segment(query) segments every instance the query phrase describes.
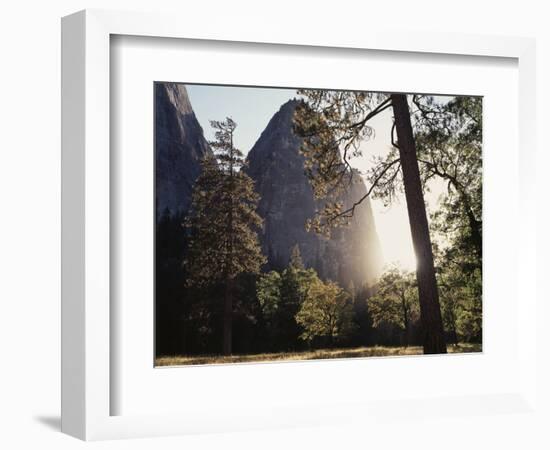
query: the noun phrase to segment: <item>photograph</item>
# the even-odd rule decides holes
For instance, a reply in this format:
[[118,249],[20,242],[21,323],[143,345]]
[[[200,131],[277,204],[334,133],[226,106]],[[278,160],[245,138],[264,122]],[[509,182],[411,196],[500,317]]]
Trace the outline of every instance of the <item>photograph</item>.
[[154,204],[150,207],[154,220],[154,367],[214,364],[259,363],[482,352],[483,320],[482,295],[482,197],[483,97],[442,93],[386,92],[286,87],[242,86],[157,81],[153,83],[154,118]]

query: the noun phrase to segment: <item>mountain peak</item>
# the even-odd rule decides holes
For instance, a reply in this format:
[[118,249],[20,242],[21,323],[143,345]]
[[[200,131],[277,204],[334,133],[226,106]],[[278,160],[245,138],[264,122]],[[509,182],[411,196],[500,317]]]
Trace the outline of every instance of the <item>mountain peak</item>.
[[299,104],[303,101],[295,97],[293,98],[288,100],[288,101],[281,105],[279,111],[287,109],[293,109]]
[[[351,280],[357,286],[371,284],[380,272],[380,249],[369,200],[365,201],[357,211],[349,227],[341,228],[334,231],[330,240],[311,232],[306,231],[306,222],[313,217],[320,204],[315,198],[311,185],[304,172],[304,156],[299,152],[303,140],[293,132],[293,114],[300,100],[292,99],[281,106],[271,119],[247,157],[248,163],[247,172],[255,182],[256,190],[260,196],[258,212],[264,220],[264,226],[260,238],[263,250],[268,259],[268,266],[272,269],[281,269],[288,264],[292,247],[298,245],[306,267],[313,267],[322,278],[339,281],[342,286],[347,286]],[[344,203],[350,204],[367,191],[361,179],[343,196]]]
[[294,98],[289,100],[280,106],[279,110],[275,113],[269,123],[272,123],[280,125],[289,125],[289,122],[293,120],[293,115],[297,106],[301,102],[298,98]]
[[201,170],[201,161],[207,155],[213,153],[204,137],[202,129],[193,111],[185,85],[178,83],[155,83],[155,123],[156,199],[157,220],[167,211],[172,216],[186,211],[190,204],[192,187]]
[[189,98],[185,85],[180,83],[163,83],[160,85],[165,89],[167,97],[170,102],[180,114],[194,114]]
[[281,105],[279,109],[272,117],[247,156],[250,164],[254,165],[254,161],[267,157],[279,157],[292,159],[297,158],[300,160],[297,168],[302,164],[303,158],[295,149],[299,147],[301,143],[300,138],[295,135],[293,131],[293,117],[296,106],[299,104],[300,100],[296,99],[291,99]]

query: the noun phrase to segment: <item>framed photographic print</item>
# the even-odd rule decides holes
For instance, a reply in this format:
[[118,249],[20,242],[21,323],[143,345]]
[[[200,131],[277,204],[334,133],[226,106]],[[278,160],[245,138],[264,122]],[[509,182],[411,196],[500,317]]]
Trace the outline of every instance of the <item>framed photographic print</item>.
[[[482,341],[482,97],[228,86],[156,82],[155,87],[155,364],[160,366],[241,362],[282,361],[455,352],[481,352]],[[429,229],[425,201],[431,211],[431,234]],[[221,120],[213,119],[224,112],[229,115]],[[409,132],[411,149],[404,147]],[[428,319],[434,310],[433,323]]]
[[[528,39],[373,32],[338,36],[222,27],[213,32],[166,15],[85,11],[63,18],[63,248],[62,429],[85,440],[342,423],[425,415],[491,415],[505,410],[527,414],[536,395],[536,355],[530,351],[536,340],[534,285],[520,294],[517,287],[531,276],[535,243],[529,231],[536,221],[527,201],[533,186],[527,171],[534,163],[531,129],[534,125],[534,44]],[[510,258],[503,258],[503,241]]]

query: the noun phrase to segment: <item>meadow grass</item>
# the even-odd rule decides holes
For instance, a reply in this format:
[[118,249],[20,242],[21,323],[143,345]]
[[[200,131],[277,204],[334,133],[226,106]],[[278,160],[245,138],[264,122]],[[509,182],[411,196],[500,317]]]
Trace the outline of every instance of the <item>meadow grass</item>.
[[[422,347],[418,346],[400,347],[375,346],[371,347],[341,348],[322,349],[300,352],[286,352],[223,356],[219,355],[175,356],[161,356],[156,358],[155,362],[155,366],[170,366],[216,364],[235,363],[276,362],[285,361],[299,361],[344,358],[356,358],[373,357],[419,355],[423,354]],[[463,343],[456,345],[448,345],[448,353],[474,353],[481,352],[482,348],[481,344],[472,344]]]

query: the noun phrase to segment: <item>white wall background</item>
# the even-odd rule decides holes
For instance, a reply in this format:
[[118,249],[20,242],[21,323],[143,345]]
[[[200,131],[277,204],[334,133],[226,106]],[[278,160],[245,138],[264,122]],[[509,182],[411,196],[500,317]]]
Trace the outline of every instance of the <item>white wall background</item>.
[[[549,228],[548,206],[550,190],[547,185],[548,147],[543,134],[550,123],[550,109],[543,106],[550,101],[550,32],[545,2],[536,0],[496,1],[463,0],[451,2],[421,0],[317,1],[280,0],[269,2],[222,1],[112,0],[56,0],[50,1],[14,0],[3,4],[0,13],[0,194],[2,213],[0,227],[0,449],[39,448],[73,449],[92,444],[95,448],[240,448],[339,448],[352,447],[415,448],[548,448],[550,439],[545,429],[550,419],[533,420],[530,416],[480,417],[476,419],[456,418],[456,435],[438,435],[438,422],[404,421],[401,427],[343,428],[284,430],[279,432],[200,436],[86,444],[59,433],[60,295],[60,17],[84,8],[182,11],[192,20],[204,20],[207,27],[209,16],[218,15],[234,21],[236,27],[245,26],[248,21],[260,21],[281,27],[330,26],[333,33],[344,32],[347,27],[383,27],[417,30],[529,36],[538,38],[539,205],[542,210],[539,223],[539,272],[543,280],[547,275],[542,268],[543,256],[549,250],[548,237],[542,233]],[[541,349],[541,367],[548,380],[548,345]],[[547,334],[541,330],[540,337],[548,342]],[[548,391],[545,387],[546,404],[550,404]]]

